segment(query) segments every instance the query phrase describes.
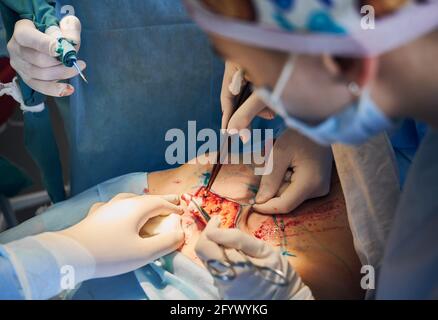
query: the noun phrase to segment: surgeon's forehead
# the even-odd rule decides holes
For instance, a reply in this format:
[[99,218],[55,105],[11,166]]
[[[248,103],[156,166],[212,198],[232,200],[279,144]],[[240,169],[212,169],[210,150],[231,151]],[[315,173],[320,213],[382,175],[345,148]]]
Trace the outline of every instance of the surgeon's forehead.
[[251,59],[255,57],[264,57],[269,58],[273,56],[281,56],[285,57],[289,55],[288,53],[278,51],[270,49],[263,48],[242,43],[236,41],[232,39],[226,38],[222,36],[210,33],[209,35],[213,51],[225,60],[229,60],[240,64],[242,64],[238,62],[244,62]]
[[244,54],[245,52],[245,45],[223,37],[210,33],[209,36],[211,41],[211,45],[212,49],[217,55],[225,60],[231,60],[235,59],[239,57],[239,53]]

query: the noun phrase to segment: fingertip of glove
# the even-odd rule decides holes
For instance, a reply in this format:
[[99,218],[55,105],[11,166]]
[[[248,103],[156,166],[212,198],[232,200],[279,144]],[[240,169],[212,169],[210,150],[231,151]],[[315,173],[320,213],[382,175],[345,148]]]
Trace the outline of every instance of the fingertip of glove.
[[253,209],[257,212],[262,214],[266,214],[275,213],[273,212],[267,212],[268,210],[266,208],[263,204],[255,204],[254,206],[253,204]]
[[73,86],[69,85],[66,85],[61,87],[61,91],[59,95],[60,97],[64,97],[71,96],[74,92],[75,90]]
[[87,67],[87,65],[85,61],[81,60],[79,60],[78,63],[79,67],[81,70],[82,71],[86,69]]
[[268,195],[264,193],[260,193],[260,191],[256,196],[255,201],[257,205],[265,203],[268,199]]

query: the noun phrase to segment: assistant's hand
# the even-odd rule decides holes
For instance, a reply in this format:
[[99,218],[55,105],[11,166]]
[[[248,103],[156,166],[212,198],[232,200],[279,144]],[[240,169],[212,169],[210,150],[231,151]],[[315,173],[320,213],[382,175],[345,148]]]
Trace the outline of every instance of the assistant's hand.
[[273,284],[265,279],[257,272],[248,268],[236,267],[237,277],[233,280],[227,281],[215,279],[215,284],[222,298],[227,299],[276,300],[301,299],[313,299],[310,289],[302,282],[300,277],[289,263],[287,259],[269,245],[263,241],[252,237],[237,229],[219,229],[220,220],[215,217],[210,221],[198,240],[195,251],[200,258],[205,264],[208,260],[216,259],[214,260],[224,261],[223,250],[221,246],[226,248],[228,257],[234,262],[244,262],[242,255],[236,251],[236,249],[244,252],[254,265],[268,267],[283,272],[288,281],[288,286],[280,286]]
[[[222,118],[222,129],[235,129],[239,130],[248,128],[252,120],[257,116],[267,119],[274,119],[274,113],[267,108],[265,104],[253,93],[235,113],[235,102],[236,98],[241,92],[243,85],[249,80],[245,78],[244,71],[239,66],[231,62],[227,61],[225,65],[225,69],[221,93],[221,102],[223,115]],[[245,143],[246,137],[241,135],[241,138]]]
[[[75,241],[91,255],[95,262],[95,271],[92,277],[106,277],[129,272],[147,264],[179,248],[185,239],[180,220],[167,232],[148,238],[140,238],[139,233],[142,226],[150,219],[159,215],[182,214],[182,208],[178,206],[179,196],[137,196],[130,194],[120,194],[107,203],[95,204],[86,218],[76,225],[58,233]],[[75,266],[75,260],[71,265]]]
[[[75,77],[78,73],[76,69],[66,67],[57,60],[56,45],[57,38],[62,37],[72,41],[77,44],[76,48],[78,51],[80,44],[81,24],[78,18],[74,16],[67,16],[61,20],[59,28],[54,26],[49,28],[44,34],[38,31],[32,21],[25,19],[21,20],[16,23],[13,35],[7,46],[9,52],[11,65],[17,72],[28,86],[37,91],[46,95],[57,97],[68,96],[73,94],[74,90],[73,86],[63,83],[57,83],[61,80],[66,80]],[[85,69],[86,66],[84,61],[77,61],[81,70]]]
[[256,203],[253,207],[257,212],[268,214],[277,214],[288,213],[297,207],[306,200],[327,195],[330,188],[331,174],[333,159],[332,153],[330,148],[320,146],[293,130],[287,130],[275,143],[273,149],[273,172],[269,175],[263,176],[256,198]]

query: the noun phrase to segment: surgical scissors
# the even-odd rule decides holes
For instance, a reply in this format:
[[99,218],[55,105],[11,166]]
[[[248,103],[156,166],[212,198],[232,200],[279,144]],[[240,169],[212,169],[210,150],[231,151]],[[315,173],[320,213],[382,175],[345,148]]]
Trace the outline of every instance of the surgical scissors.
[[[284,273],[280,270],[254,264],[242,250],[234,249],[243,257],[244,261],[232,262],[228,256],[224,247],[222,247],[225,260],[221,261],[214,259],[208,260],[206,263],[207,269],[214,278],[224,281],[232,281],[238,276],[236,268],[248,268],[259,274],[267,281],[275,285],[282,287],[289,285],[289,281]],[[192,202],[203,217],[208,223],[211,219],[210,215],[198,203],[195,199],[191,198]]]
[[261,266],[254,264],[243,251],[234,248],[244,259],[244,261],[234,262],[229,258],[224,247],[222,247],[225,260],[221,261],[216,259],[212,259],[207,261],[207,268],[211,275],[215,278],[224,281],[233,281],[238,275],[236,268],[247,268],[255,273],[259,273],[265,280],[277,286],[284,287],[289,285],[289,281],[286,276],[281,270],[277,269],[273,269],[269,267]]

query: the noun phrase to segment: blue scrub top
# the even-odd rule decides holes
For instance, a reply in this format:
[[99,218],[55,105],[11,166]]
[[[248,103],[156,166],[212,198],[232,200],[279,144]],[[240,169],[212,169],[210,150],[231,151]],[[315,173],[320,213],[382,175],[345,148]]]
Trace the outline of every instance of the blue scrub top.
[[391,142],[394,150],[399,170],[400,180],[401,186],[404,186],[407,174],[419,147],[427,131],[427,126],[424,124],[411,119],[405,119],[402,123],[399,129],[390,135]]
[[74,0],[59,0],[56,6],[60,16],[73,8],[75,14],[82,22],[82,45],[78,56],[87,62],[85,73],[89,81],[88,85],[78,78],[71,80],[77,92],[69,99],[59,99],[58,103],[66,126],[70,147],[71,189],[73,195],[110,178],[137,171],[155,171],[172,167],[165,161],[165,150],[172,142],[165,142],[165,134],[169,129],[180,128],[187,134],[188,121],[196,119],[198,131],[204,128],[219,129],[221,116],[220,93],[224,64],[214,55],[204,34],[188,18],[181,2],[176,0],[108,0],[104,1]]
[[3,25],[3,23],[1,15],[0,16],[0,57],[9,55],[7,54],[6,41],[5,42],[6,36],[5,31]]

